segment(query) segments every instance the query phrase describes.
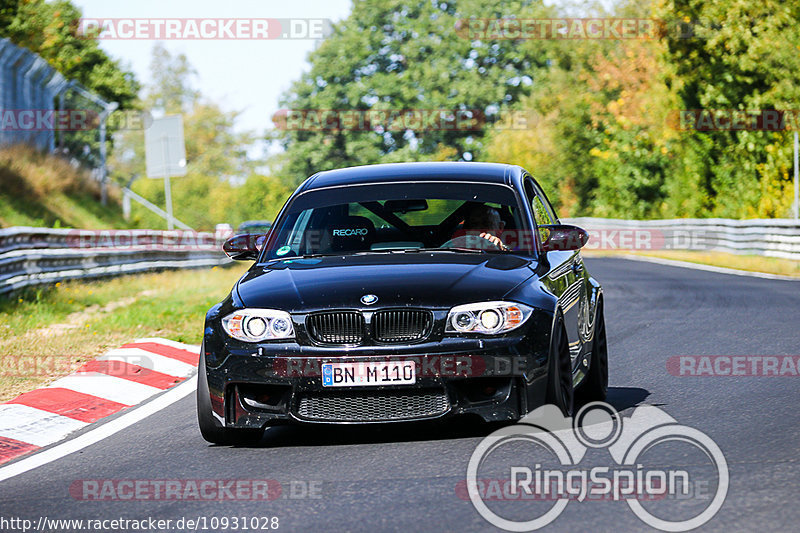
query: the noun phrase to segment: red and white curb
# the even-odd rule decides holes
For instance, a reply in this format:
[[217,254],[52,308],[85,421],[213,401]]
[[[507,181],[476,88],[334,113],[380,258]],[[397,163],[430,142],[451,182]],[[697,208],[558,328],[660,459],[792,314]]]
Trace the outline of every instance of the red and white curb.
[[42,388],[23,394],[12,400],[0,405],[0,465],[11,460],[62,440],[70,434],[103,418],[140,403],[182,382],[196,373],[200,347],[158,338],[146,338],[127,344],[85,364],[74,373],[59,379]]

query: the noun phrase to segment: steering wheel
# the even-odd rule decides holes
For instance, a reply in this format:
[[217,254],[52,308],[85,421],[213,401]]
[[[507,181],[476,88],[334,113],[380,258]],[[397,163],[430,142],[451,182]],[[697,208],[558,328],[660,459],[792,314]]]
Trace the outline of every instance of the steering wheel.
[[466,248],[480,250],[490,250],[495,251],[500,250],[504,250],[503,246],[498,245],[483,237],[476,235],[463,235],[450,240],[441,245],[440,248]]

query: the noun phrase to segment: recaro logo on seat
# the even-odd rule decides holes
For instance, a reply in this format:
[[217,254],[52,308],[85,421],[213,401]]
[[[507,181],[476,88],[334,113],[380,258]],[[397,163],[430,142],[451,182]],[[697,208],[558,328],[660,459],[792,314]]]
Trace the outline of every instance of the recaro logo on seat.
[[364,236],[368,234],[368,229],[364,228],[346,228],[344,229],[334,229],[332,233],[334,237],[335,236]]

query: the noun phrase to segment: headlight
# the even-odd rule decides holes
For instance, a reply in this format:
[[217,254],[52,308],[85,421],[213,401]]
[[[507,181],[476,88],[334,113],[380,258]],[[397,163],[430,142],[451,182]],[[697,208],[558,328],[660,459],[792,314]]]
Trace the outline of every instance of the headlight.
[[294,338],[293,324],[290,315],[284,311],[265,309],[243,309],[228,315],[222,319],[222,325],[227,334],[236,339],[247,342],[258,342],[266,340],[280,340]]
[[532,312],[532,308],[520,303],[496,301],[456,306],[450,310],[447,320],[446,332],[493,334],[505,333],[519,327],[528,319]]

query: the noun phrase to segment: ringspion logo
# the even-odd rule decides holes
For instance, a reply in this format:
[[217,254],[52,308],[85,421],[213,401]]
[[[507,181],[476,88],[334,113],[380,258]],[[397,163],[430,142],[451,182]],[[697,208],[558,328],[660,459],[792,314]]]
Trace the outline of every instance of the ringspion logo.
[[[528,414],[517,424],[499,429],[481,441],[471,456],[467,469],[466,488],[470,501],[481,516],[494,526],[509,531],[535,531],[555,521],[571,501],[600,500],[625,503],[640,520],[651,527],[672,532],[688,531],[704,525],[715,516],[724,502],[729,486],[729,473],[726,459],[719,447],[708,435],[694,428],[682,425],[664,411],[652,406],[638,406],[630,416],[623,418],[610,404],[594,402],[585,406],[572,418],[563,416],[556,406],[546,405]],[[666,456],[659,453],[661,447],[676,443],[690,448],[703,464],[699,474],[690,472],[694,464],[682,460],[682,467],[663,467]],[[691,487],[698,486],[698,476],[703,482],[716,481],[704,497],[691,500],[698,506],[689,513],[658,512],[658,508],[691,497]],[[504,492],[497,496],[484,490],[485,471],[508,473],[502,484]],[[617,467],[582,464],[589,450],[607,450]],[[518,505],[513,514],[499,504],[501,500],[513,506],[515,502],[524,502],[526,516],[521,520]],[[653,457],[657,467],[648,467],[644,463]],[[544,463],[547,457],[553,459],[553,468]],[[522,454],[521,445],[530,452]]]

